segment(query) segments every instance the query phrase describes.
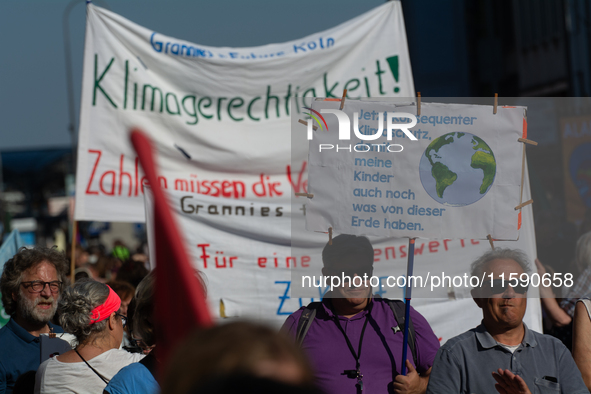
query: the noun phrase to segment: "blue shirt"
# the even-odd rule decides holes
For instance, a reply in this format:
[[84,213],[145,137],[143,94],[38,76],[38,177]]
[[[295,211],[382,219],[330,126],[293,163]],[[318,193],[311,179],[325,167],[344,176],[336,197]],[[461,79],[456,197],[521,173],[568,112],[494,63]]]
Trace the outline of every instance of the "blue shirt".
[[524,324],[525,334],[521,344],[513,353],[499,344],[486,330],[483,324],[447,341],[437,352],[427,390],[427,394],[456,393],[485,393],[498,394],[492,372],[501,369],[508,369],[523,379],[532,393],[563,393],[568,394],[589,393],[582,378],[581,374],[567,348],[556,338],[529,330]]
[[[40,341],[39,337],[33,335],[20,326],[11,318],[5,326],[0,329],[0,394],[10,394],[17,378],[24,373],[33,370],[37,370],[40,364]],[[49,327],[56,333],[62,333],[63,331],[61,327],[48,323]]]
[[150,371],[142,364],[138,362],[139,363],[133,363],[121,369],[110,381],[104,390],[110,394],[132,394],[136,393],[149,394],[154,394],[159,392],[160,388]]

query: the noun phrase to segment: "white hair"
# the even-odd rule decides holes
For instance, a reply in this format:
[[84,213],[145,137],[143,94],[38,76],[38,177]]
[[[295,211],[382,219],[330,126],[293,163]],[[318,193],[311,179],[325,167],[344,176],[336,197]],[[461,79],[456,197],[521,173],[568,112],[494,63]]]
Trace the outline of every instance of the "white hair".
[[496,248],[485,253],[471,264],[471,275],[479,277],[485,270],[486,265],[493,260],[500,259],[513,260],[519,264],[523,270],[523,271],[527,273],[531,271],[527,255],[522,250],[506,248]]
[[583,269],[591,266],[591,231],[586,233],[579,237],[577,241],[575,253],[575,259],[577,266]]

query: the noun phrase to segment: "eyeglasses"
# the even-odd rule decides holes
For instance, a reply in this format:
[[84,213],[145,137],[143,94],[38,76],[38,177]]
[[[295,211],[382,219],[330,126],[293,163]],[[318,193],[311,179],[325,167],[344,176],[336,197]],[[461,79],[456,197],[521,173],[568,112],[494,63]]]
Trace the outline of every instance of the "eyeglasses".
[[46,285],[48,285],[51,292],[55,294],[59,292],[63,283],[60,281],[42,282],[44,281],[27,281],[20,283],[31,293],[39,293],[44,291]]
[[122,325],[124,329],[127,324],[127,317],[117,312],[115,312],[115,315],[120,317],[122,321]]
[[[491,282],[486,280],[487,286],[486,284],[486,289],[492,294],[501,294],[505,292],[507,288],[511,287],[517,294],[525,294],[528,290],[528,285],[523,285],[518,281],[516,286],[511,286],[511,281],[499,279],[493,279],[491,284]],[[490,282],[490,286],[488,285]]]

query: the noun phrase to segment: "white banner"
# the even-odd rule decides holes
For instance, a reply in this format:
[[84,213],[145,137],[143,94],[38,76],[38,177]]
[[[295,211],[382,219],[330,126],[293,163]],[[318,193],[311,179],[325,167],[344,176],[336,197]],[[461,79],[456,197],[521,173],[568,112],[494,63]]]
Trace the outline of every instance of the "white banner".
[[[460,239],[467,238],[486,239],[489,234],[493,239],[518,240],[518,212],[514,208],[520,204],[520,194],[523,144],[517,140],[523,135],[525,107],[499,108],[495,115],[491,106],[423,103],[415,124],[416,105],[403,105],[385,102],[347,101],[341,112],[337,103],[317,99],[311,104],[315,114],[323,117],[310,142],[309,165],[309,191],[314,197],[310,200],[306,224],[309,230],[326,232],[329,227],[338,233],[435,239]],[[405,124],[410,126],[405,132],[400,128]]]
[[[208,302],[214,317],[240,317],[263,321],[279,327],[289,314],[312,301],[319,301],[328,288],[302,287],[301,273],[319,275],[322,266],[321,252],[328,239],[327,235],[304,231],[304,212],[296,206],[218,198],[176,191],[168,191],[168,198],[194,266],[206,276]],[[441,284],[427,293],[414,288],[412,303],[427,319],[443,342],[451,337],[476,326],[480,321],[481,313],[471,298],[469,287]],[[469,271],[470,263],[490,248],[489,241],[467,240],[416,240],[414,275],[460,276]],[[408,254],[408,241],[404,239],[371,239],[374,246],[374,274],[380,281],[373,292],[387,298],[404,298],[404,288],[387,286],[387,276],[405,276]],[[527,253],[532,263],[535,258],[535,242],[531,206],[524,208],[524,227],[518,242],[496,242],[494,246],[520,248]],[[529,327],[541,332],[541,312],[539,298],[530,298],[525,320]],[[153,246],[153,203],[151,193],[146,193],[146,209],[149,243]],[[537,288],[530,287],[529,297],[538,297]],[[529,184],[525,192],[529,195]]]
[[[158,149],[162,186],[169,190],[180,190],[218,197],[279,202],[286,202],[293,192],[305,191],[305,184],[300,175],[305,169],[306,149],[290,149],[290,111],[301,112],[304,97],[341,97],[344,88],[348,90],[348,97],[414,97],[414,89],[400,1],[391,1],[334,28],[290,42],[249,48],[215,48],[196,44],[163,35],[133,23],[116,14],[90,4],[88,8],[84,61],[78,155],[75,220],[84,220],[144,222],[143,189],[145,181],[126,133],[133,127],[140,127],[151,137]],[[291,158],[297,168],[289,168]],[[289,108],[292,98],[296,108]]]

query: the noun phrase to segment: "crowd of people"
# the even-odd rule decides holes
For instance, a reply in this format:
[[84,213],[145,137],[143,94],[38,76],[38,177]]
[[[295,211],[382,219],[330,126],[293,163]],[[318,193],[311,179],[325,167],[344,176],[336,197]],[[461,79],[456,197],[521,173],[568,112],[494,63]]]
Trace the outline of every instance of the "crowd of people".
[[[7,393],[222,393],[245,392],[270,393],[508,393],[588,393],[591,386],[591,302],[587,294],[591,292],[588,276],[582,275],[577,278],[568,298],[556,299],[551,288],[543,289],[543,306],[549,316],[561,318],[557,308],[569,317],[573,332],[572,352],[557,338],[530,330],[523,321],[528,301],[528,286],[512,286],[508,277],[532,272],[533,267],[525,254],[518,250],[495,248],[479,257],[471,266],[471,276],[491,275],[499,279],[472,290],[472,298],[483,314],[480,325],[445,342],[442,346],[425,318],[411,306],[407,317],[403,301],[379,298],[367,282],[357,286],[346,283],[326,294],[321,302],[313,302],[289,316],[280,331],[247,321],[222,322],[212,327],[197,329],[164,361],[157,340],[158,327],[153,317],[156,276],[146,268],[146,255],[134,255],[120,244],[111,256],[81,249],[76,252],[77,281],[70,285],[68,274],[70,264],[64,253],[45,247],[23,248],[5,264],[0,281],[2,302],[10,320],[0,331],[0,394]],[[322,251],[323,275],[372,276],[375,251],[367,237],[341,234],[326,245]],[[71,350],[56,352],[42,359],[45,338],[53,338],[65,332],[73,337]],[[591,269],[591,232],[578,239],[576,257],[583,273]],[[408,325],[408,342],[404,350],[404,327]],[[545,268],[538,260],[538,272]],[[405,350],[407,355],[404,364],[401,357]]]

